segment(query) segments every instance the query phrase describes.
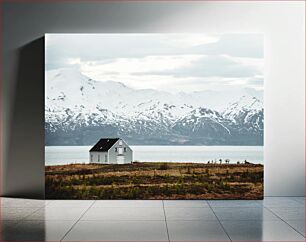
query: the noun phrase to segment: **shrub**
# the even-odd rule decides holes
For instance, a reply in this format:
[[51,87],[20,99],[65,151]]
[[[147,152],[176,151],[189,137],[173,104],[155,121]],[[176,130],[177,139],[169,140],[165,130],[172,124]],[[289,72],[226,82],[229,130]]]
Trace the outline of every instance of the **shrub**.
[[191,174],[191,170],[190,167],[187,167],[187,172],[185,173],[190,174]]
[[159,170],[168,170],[168,168],[169,168],[167,163],[162,163],[159,168]]

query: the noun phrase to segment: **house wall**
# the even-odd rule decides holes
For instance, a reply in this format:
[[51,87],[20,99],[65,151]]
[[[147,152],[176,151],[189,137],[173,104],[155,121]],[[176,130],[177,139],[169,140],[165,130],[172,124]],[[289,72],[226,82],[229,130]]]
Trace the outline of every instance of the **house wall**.
[[[89,159],[91,163],[107,163],[107,158],[105,157],[108,157],[108,153],[106,152],[90,152]],[[93,156],[91,160],[91,155]],[[100,162],[99,159],[99,155],[100,157]]]
[[131,148],[122,140],[122,145],[119,145],[119,141],[121,140],[118,140],[109,150],[109,159],[110,163],[117,163],[117,156],[119,153],[120,152],[115,152],[116,147],[118,149],[122,147],[122,148],[127,147],[126,152],[123,152],[123,154],[125,157],[124,163],[131,163],[133,160],[133,156]]

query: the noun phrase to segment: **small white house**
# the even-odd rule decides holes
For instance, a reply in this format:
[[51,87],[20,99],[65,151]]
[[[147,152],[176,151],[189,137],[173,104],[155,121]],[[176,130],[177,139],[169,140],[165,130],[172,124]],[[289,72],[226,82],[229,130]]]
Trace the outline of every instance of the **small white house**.
[[109,164],[121,164],[132,163],[133,157],[133,152],[131,148],[121,139],[119,138],[103,138],[98,141],[89,151],[90,155],[90,163]]

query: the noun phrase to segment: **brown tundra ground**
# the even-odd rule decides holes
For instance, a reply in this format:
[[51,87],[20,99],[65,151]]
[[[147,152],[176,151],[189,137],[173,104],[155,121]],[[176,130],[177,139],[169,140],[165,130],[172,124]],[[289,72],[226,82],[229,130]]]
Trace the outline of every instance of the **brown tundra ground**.
[[83,164],[78,164],[51,166],[46,166],[45,172],[46,178],[46,198],[51,199],[263,199],[263,165],[257,164],[214,164],[192,163],[138,162],[133,163],[121,165]]

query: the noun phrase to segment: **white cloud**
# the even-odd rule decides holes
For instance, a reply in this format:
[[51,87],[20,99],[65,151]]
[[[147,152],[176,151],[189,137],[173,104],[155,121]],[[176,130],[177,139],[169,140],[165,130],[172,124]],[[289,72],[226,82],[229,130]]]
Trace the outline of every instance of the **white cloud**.
[[250,34],[221,34],[217,35],[197,34],[72,34],[52,34],[46,36],[46,69],[53,69],[67,67],[77,68],[84,74],[95,80],[111,80],[121,82],[128,86],[135,88],[150,88],[175,92],[181,91],[216,90],[224,90],[248,88],[263,90],[263,78],[264,64],[262,56],[262,35]]
[[82,63],[80,58],[67,58],[67,64],[70,65],[81,65]]
[[189,64],[182,67],[167,69],[151,70],[143,71],[131,72],[131,74],[138,75],[146,75],[173,76],[178,78],[187,77],[225,77],[230,78],[253,77],[251,76],[262,74],[263,70],[263,64],[261,59],[241,58],[237,58],[226,55],[197,55],[197,57],[190,61]]
[[118,58],[111,62],[105,64],[103,63],[93,61],[91,62],[80,62],[79,59],[70,60],[70,63],[80,64],[80,68],[83,73],[90,76],[95,79],[99,80],[103,80],[107,74],[111,73],[116,74],[120,76],[123,75],[146,72],[162,71],[166,70],[170,71],[179,68],[185,68],[191,66],[194,61],[198,60],[203,57],[199,55],[167,55],[163,56],[149,56],[142,58]]
[[218,42],[220,38],[220,37],[216,35],[196,34],[169,34],[171,35],[166,35],[166,41],[167,41],[177,47],[192,47]]

